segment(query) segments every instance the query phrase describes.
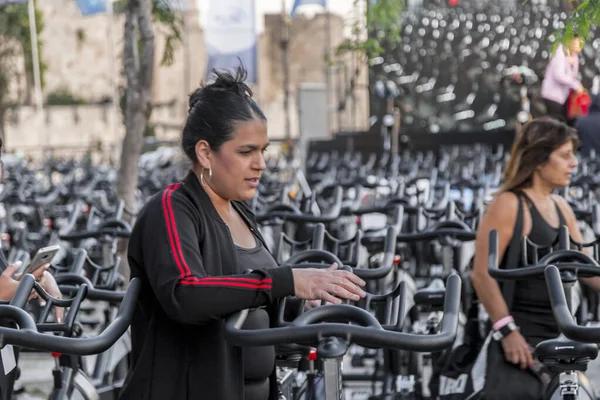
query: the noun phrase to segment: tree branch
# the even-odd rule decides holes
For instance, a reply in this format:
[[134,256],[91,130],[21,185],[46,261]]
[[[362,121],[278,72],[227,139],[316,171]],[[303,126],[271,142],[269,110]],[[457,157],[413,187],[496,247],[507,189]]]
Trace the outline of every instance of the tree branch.
[[152,101],[152,87],[154,67],[154,36],[152,18],[152,2],[148,1],[141,1],[138,16],[138,24],[140,32],[141,46],[141,54],[139,70],[139,76],[140,92],[142,104],[144,111],[148,117],[150,116]]
[[123,56],[123,62],[128,88],[137,88],[138,84],[137,73],[139,65],[137,42],[137,19],[139,0],[132,0],[127,3],[125,11],[124,43]]

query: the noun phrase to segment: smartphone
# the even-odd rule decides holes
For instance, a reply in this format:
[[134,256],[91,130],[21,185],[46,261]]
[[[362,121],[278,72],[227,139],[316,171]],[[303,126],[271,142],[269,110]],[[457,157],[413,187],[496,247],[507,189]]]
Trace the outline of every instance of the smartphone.
[[28,265],[24,270],[22,275],[31,274],[44,265],[50,263],[59,251],[60,249],[60,245],[54,245],[39,249],[31,261]]

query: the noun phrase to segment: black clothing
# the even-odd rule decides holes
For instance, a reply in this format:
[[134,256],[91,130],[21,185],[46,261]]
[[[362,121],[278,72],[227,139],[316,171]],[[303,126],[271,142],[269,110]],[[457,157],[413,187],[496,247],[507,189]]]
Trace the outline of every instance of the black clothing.
[[0,251],[0,273],[4,272],[8,266],[8,262],[6,257],[3,251],[1,249]]
[[[521,334],[534,346],[541,341],[557,337],[560,333],[550,306],[550,301],[544,277],[536,279],[517,280],[511,313],[520,329]],[[560,224],[556,227],[550,226],[540,213],[533,202],[524,192],[520,192],[519,202],[522,197],[527,204],[531,217],[531,230],[528,236],[529,240],[542,248],[536,249],[528,248],[527,257],[527,265],[536,264],[532,253],[537,250],[538,260],[549,253],[558,236],[560,228],[567,223],[559,207],[555,202]],[[520,253],[521,261],[524,255]]]
[[[241,274],[238,254],[227,226],[220,217],[196,176],[191,172],[183,182],[171,185],[150,199],[140,212],[129,241],[128,256],[132,276],[142,279],[142,289],[131,327],[132,340],[131,369],[120,395],[120,399],[172,399],[176,400],[201,399],[240,400],[244,399],[244,374],[241,349],[230,344],[224,337],[224,317],[239,310],[266,306],[271,317],[277,299],[294,294],[294,282],[291,268],[277,268],[254,270],[249,274]],[[242,202],[232,203],[265,248],[251,210]],[[270,376],[270,399],[276,399],[275,369]]]
[[547,115],[564,123],[568,122],[567,121],[567,103],[563,104],[558,103],[552,100],[544,99],[544,103],[547,111]]
[[[268,347],[246,347],[242,349],[243,368],[244,372],[245,392],[244,400],[267,400],[269,397],[269,378],[274,368],[275,354],[275,349],[273,345]],[[274,259],[259,239],[254,248],[249,249],[236,246],[236,250],[238,254],[239,266],[239,272],[242,273],[244,269],[277,268],[278,266]],[[244,329],[264,329],[269,328],[269,316],[266,310],[260,308],[250,312],[244,325]]]
[[[17,365],[10,373],[6,374],[2,365],[0,363],[0,399],[5,400],[10,400],[12,397],[15,381],[20,374],[18,365],[20,353],[20,348],[14,345],[13,349],[15,358]],[[0,249],[0,273],[4,272],[8,266],[8,262],[4,252]],[[17,326],[13,323],[9,321],[2,321],[0,325],[17,329]]]
[[580,147],[581,153],[585,156],[589,156],[590,150],[594,149],[600,156],[600,95],[592,96],[592,103],[590,107],[588,115],[585,116],[578,119],[575,125],[580,137]]

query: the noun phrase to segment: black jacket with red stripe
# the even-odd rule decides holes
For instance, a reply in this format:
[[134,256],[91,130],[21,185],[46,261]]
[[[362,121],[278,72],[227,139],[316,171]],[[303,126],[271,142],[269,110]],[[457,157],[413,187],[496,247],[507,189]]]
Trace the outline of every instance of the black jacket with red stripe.
[[[242,400],[244,395],[243,368],[240,348],[230,345],[223,337],[224,317],[238,310],[267,306],[272,313],[277,299],[294,294],[293,276],[290,267],[254,271],[250,274],[240,274],[244,270],[238,266],[237,255],[230,233],[194,174],[190,172],[184,181],[170,186],[150,199],[139,214],[129,242],[128,257],[132,276],[142,279],[142,290],[132,323],[132,365],[119,399],[230,400]],[[240,202],[234,202],[235,207],[263,243],[253,215],[247,206]],[[271,388],[276,384],[274,372],[271,378]]]

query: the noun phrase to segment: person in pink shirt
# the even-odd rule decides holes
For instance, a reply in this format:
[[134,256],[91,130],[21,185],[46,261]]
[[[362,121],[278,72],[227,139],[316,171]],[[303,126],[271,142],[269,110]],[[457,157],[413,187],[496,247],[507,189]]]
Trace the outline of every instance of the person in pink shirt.
[[547,67],[541,89],[541,95],[545,103],[548,115],[564,122],[568,121],[567,112],[567,103],[571,90],[578,93],[585,90],[578,77],[579,69],[579,54],[582,49],[580,38],[576,37],[565,47],[562,43],[558,46],[554,55]]

